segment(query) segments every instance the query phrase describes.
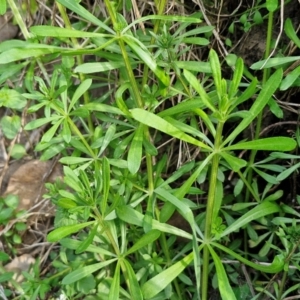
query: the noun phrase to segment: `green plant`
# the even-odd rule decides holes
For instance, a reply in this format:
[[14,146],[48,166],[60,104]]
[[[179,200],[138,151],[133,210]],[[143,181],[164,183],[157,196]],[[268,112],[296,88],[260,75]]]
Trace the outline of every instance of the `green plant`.
[[[21,217],[24,216],[24,212],[16,212],[17,206],[18,208],[19,201],[18,197],[13,195],[9,195],[4,198],[0,198],[0,224],[2,231],[3,240],[6,246],[15,254],[17,250],[14,248],[19,244],[20,244],[22,239],[20,235],[27,227],[25,220]],[[13,226],[10,225],[11,222],[13,222]]]
[[[58,0],[57,7],[66,27],[44,26],[30,27],[30,40],[1,43],[0,63],[12,68],[18,60],[25,60],[28,71],[22,96],[30,101],[28,112],[38,116],[24,127],[28,131],[43,127],[45,131],[35,150],[41,152],[41,159],[49,159],[60,154],[60,161],[64,166],[64,186],[48,185],[50,195],[57,208],[53,231],[48,234],[48,241],[61,243],[58,255],[52,254],[52,273],[44,280],[40,278],[40,272],[36,268],[34,277],[27,275],[28,282],[23,289],[29,295],[35,288],[41,299],[55,284],[62,294],[71,297],[86,295],[87,299],[208,299],[210,286],[218,287],[222,299],[237,299],[241,292],[232,273],[233,268],[223,263],[224,256],[236,260],[259,272],[275,274],[283,271],[291,253],[290,246],[284,249],[272,247],[278,234],[270,229],[269,219],[282,213],[296,213],[284,211],[280,204],[284,192],[271,189],[297,169],[282,164],[292,156],[282,153],[296,148],[295,139],[279,136],[259,139],[260,124],[254,141],[245,140],[240,137],[262,112],[282,82],[282,70],[278,69],[260,83],[255,77],[250,83],[243,80],[244,66],[242,59],[236,60],[231,78],[222,78],[222,67],[216,52],[210,49],[208,63],[182,59],[192,47],[208,45],[209,40],[201,35],[210,33],[213,27],[196,25],[200,22],[198,13],[190,17],[161,15],[165,8],[165,2],[156,1],[158,14],[143,17],[130,23],[120,13],[120,3],[105,1],[109,19],[100,20],[77,2]],[[196,158],[183,161],[181,166],[170,172],[168,156],[159,149],[170,141],[197,149]],[[250,253],[232,240],[244,229],[256,245],[268,238],[270,242],[260,250],[267,255],[267,265],[253,262]],[[189,232],[168,223],[175,211],[189,224]],[[225,174],[237,173],[237,185],[230,193],[226,189]],[[147,21],[153,22],[153,30],[147,36],[140,30],[134,31],[132,27]],[[95,97],[91,91],[100,85],[104,87],[114,82],[116,86]],[[84,21],[73,26],[66,12],[66,8],[78,15]],[[60,59],[60,63],[47,72],[43,64],[54,57]],[[204,181],[207,192],[207,202],[190,201],[204,194],[201,186]],[[238,151],[250,150],[250,162],[238,156]],[[84,62],[84,54],[100,57],[100,61]],[[43,78],[33,75],[36,64],[43,68]],[[264,184],[260,186],[252,174],[252,170]],[[258,150],[264,156],[260,160],[255,157]],[[52,45],[45,44],[45,38],[52,38]],[[251,104],[248,109],[240,109],[246,102]],[[186,243],[175,242],[177,237],[185,239]],[[197,78],[200,71],[204,73],[202,81]],[[289,292],[278,292],[278,299]],[[258,229],[269,230],[259,236]],[[286,243],[279,230],[281,244]],[[228,126],[237,125],[228,133]],[[211,269],[216,273],[216,277],[210,276]],[[170,146],[163,151],[173,151]],[[173,105],[167,108],[171,98]]]

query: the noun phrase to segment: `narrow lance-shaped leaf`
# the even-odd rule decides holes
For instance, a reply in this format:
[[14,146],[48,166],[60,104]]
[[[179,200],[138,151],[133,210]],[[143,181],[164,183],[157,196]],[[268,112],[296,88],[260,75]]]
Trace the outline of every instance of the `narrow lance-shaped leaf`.
[[35,34],[39,36],[59,37],[62,38],[68,37],[69,38],[76,37],[74,38],[95,37],[109,36],[103,34],[91,32],[76,30],[58,27],[52,26],[40,25],[38,26],[34,26],[30,28],[30,31]]
[[116,126],[117,125],[113,124],[109,126],[109,127],[106,131],[101,147],[99,151],[98,157],[99,156],[105,151],[105,150],[114,137],[115,135],[116,130]]
[[69,112],[71,111],[75,104],[82,95],[88,90],[92,83],[92,80],[90,79],[86,79],[77,87],[76,91],[75,91],[69,106],[68,111]]
[[[274,67],[278,67],[283,65],[289,63],[296,61],[300,59],[300,56],[292,56],[288,57],[278,57],[267,59],[260,61],[257,62],[252,65],[251,66],[250,68],[254,70],[258,70],[262,68],[263,67],[264,69]],[[280,84],[280,79],[279,82]]]
[[233,171],[237,172],[238,171],[242,168],[246,166],[247,164],[248,163],[244,160],[234,156],[230,154],[229,153],[224,151],[225,152],[221,152],[220,154],[226,161],[229,164]]
[[228,236],[231,233],[239,229],[245,225],[256,219],[260,218],[273,213],[278,212],[280,211],[280,207],[276,204],[274,202],[264,201],[256,206],[256,207],[252,209],[243,215],[243,216],[238,219],[228,227],[221,233],[220,237]]
[[87,109],[91,111],[98,111],[107,113],[111,113],[119,115],[124,115],[122,111],[119,109],[110,105],[99,103],[92,102],[82,106],[82,107]]
[[218,56],[216,52],[212,49],[211,49],[209,53],[209,57],[210,59],[209,61],[211,66],[214,83],[216,87],[220,100],[223,93],[222,89],[222,85],[221,80],[222,80],[221,73],[221,68]]
[[128,154],[128,170],[129,170],[131,174],[136,174],[139,169],[141,164],[142,158],[142,148],[144,135],[143,130],[144,132],[144,128],[143,124],[139,124],[139,125],[135,133],[132,141],[130,147]]
[[150,299],[157,295],[157,294],[163,290],[191,263],[194,257],[194,253],[192,252],[186,256],[180,261],[176,263],[172,266],[157,275],[149,280],[142,286],[142,290],[144,298],[145,299]]
[[277,180],[281,181],[285,179],[298,169],[300,167],[300,163],[298,163],[293,166],[280,173],[276,178]]
[[135,252],[141,248],[153,243],[154,241],[158,239],[161,233],[159,230],[152,230],[144,234],[124,255],[128,255]]
[[290,18],[287,18],[284,25],[284,29],[286,34],[295,44],[299,49],[300,47],[300,40],[297,34],[294,29],[292,22]]
[[113,280],[111,286],[109,290],[109,296],[108,300],[114,300],[119,299],[120,283],[120,262],[119,260],[115,269]]
[[7,5],[6,0],[1,0],[0,3],[0,15],[4,15],[5,14],[7,9]]
[[103,62],[99,63],[95,62],[91,63],[85,63],[80,65],[76,67],[74,71],[77,73],[89,74],[94,73],[98,73],[107,71],[122,68],[120,67],[124,67],[124,61],[111,61],[107,62]]
[[279,69],[271,76],[267,82],[263,87],[260,93],[252,106],[249,111],[248,117],[245,117],[235,129],[226,139],[222,145],[225,145],[231,141],[233,141],[239,133],[241,133],[258,115],[266,105],[274,92],[275,92],[279,85],[281,81],[282,75],[282,71],[283,70]]
[[238,58],[236,63],[233,77],[232,81],[230,83],[228,95],[228,96],[230,100],[233,96],[234,97],[238,90],[239,85],[241,81],[243,75],[244,67],[243,60],[240,58]]
[[170,83],[170,79],[168,75],[157,65],[155,60],[153,59],[151,55],[147,49],[142,49],[141,45],[136,43],[131,36],[125,36],[127,37],[123,37],[123,39],[128,45],[139,57],[151,70],[157,77],[163,85],[167,87]]
[[284,262],[284,258],[283,254],[278,255],[274,258],[273,262],[269,265],[255,263],[246,259],[242,256],[238,254],[230,249],[220,244],[211,241],[211,245],[220,249],[231,256],[235,258],[244,264],[250,267],[263,272],[268,273],[278,273],[283,270]]
[[273,138],[268,138],[251,141],[247,142],[243,142],[239,143],[226,147],[221,150],[225,150],[229,151],[234,150],[255,150],[276,151],[289,151],[293,150],[296,146],[296,141],[291,138],[285,137],[271,137]]
[[230,101],[232,101],[231,104],[230,111],[233,111],[235,107],[236,107],[240,104],[249,99],[253,96],[257,88],[257,84],[258,82],[257,78],[254,78],[246,89],[239,97],[235,98],[232,99],[235,99]]
[[294,83],[300,76],[300,66],[298,66],[283,79],[280,86],[280,90],[282,90],[284,91],[291,87]]
[[50,47],[42,49],[41,48],[33,49],[34,48],[28,49],[20,48],[16,48],[5,51],[0,54],[0,64],[6,64],[12,62],[30,58],[31,57],[37,57],[48,54],[56,53],[61,51],[62,50],[57,47],[48,46]]
[[124,258],[123,262],[126,269],[126,275],[128,279],[130,292],[131,294],[131,299],[138,300],[143,300],[143,297],[142,292],[137,279],[135,273],[132,268],[131,264],[125,259]]
[[68,285],[80,280],[81,279],[87,276],[112,263],[118,259],[116,258],[108,260],[98,263],[80,268],[72,272],[63,278],[62,283]]
[[205,107],[209,108],[213,113],[214,111],[215,113],[216,109],[212,103],[211,99],[210,98],[202,86],[199,82],[197,78],[190,72],[186,70],[184,70],[184,75],[187,80],[191,85],[197,92],[200,96],[203,103]]
[[103,194],[101,204],[101,211],[103,216],[104,216],[106,212],[106,208],[109,194],[110,186],[110,165],[108,159],[105,157],[103,157],[102,164],[102,174],[103,190]]
[[149,112],[142,109],[137,108],[130,110],[130,111],[134,119],[150,127],[154,128],[167,134],[171,136],[175,137],[179,139],[206,149],[212,150],[210,147],[190,136],[186,134],[168,122],[154,114]]
[[219,257],[210,245],[208,245],[209,249],[210,252],[214,261],[214,264],[216,269],[218,282],[218,286],[220,293],[221,296],[223,300],[228,300],[228,299],[232,300],[236,300],[236,297],[232,289],[227,276],[226,272],[222,263]]
[[111,28],[101,21],[77,2],[78,1],[62,0],[56,0],[56,1],[72,11],[76,13],[80,16],[84,18],[86,21],[91,22],[109,32],[114,34],[115,32]]
[[76,233],[80,230],[94,223],[94,221],[89,221],[91,222],[87,222],[79,224],[75,224],[64,226],[61,227],[54,230],[47,235],[47,240],[50,242],[56,242],[65,237],[71,234]]
[[98,223],[96,223],[91,231],[90,233],[89,231],[87,238],[83,241],[82,241],[74,253],[79,254],[85,251],[92,243],[97,232],[98,227]]

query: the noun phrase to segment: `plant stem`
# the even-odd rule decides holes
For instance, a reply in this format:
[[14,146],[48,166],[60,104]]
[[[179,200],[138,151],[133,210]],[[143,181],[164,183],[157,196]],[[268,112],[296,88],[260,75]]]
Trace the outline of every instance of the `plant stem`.
[[214,155],[212,159],[212,164],[210,173],[209,188],[207,205],[206,210],[205,230],[204,241],[206,244],[203,249],[203,257],[202,290],[202,300],[207,300],[208,292],[209,263],[210,255],[207,245],[210,242],[212,225],[214,220],[212,220],[214,208],[215,196],[217,181],[217,175],[219,166],[219,162],[220,156],[218,152],[222,141],[223,122],[219,122],[217,126],[216,135],[214,146]]
[[12,11],[14,17],[25,39],[26,40],[30,38],[31,36],[28,30],[27,29],[26,25],[24,22],[20,13],[20,8],[19,10],[15,3],[17,2],[14,0],[8,0],[8,3]]

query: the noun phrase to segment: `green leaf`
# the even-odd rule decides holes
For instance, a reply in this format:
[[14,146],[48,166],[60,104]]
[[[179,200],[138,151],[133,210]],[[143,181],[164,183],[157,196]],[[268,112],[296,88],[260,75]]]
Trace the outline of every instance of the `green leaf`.
[[19,131],[21,127],[21,120],[19,116],[17,115],[13,115],[12,117],[8,116],[4,116],[2,117],[0,122],[1,128],[5,137],[9,139],[12,139],[16,136]]
[[188,44],[203,46],[205,46],[209,44],[209,40],[205,38],[195,37],[189,37],[187,38],[183,38],[182,42]]
[[57,205],[60,207],[67,209],[73,208],[77,206],[76,202],[73,201],[73,200],[66,198],[61,198],[57,201]]
[[294,29],[292,22],[290,18],[287,18],[284,25],[284,29],[286,34],[295,44],[299,49],[300,47],[300,40],[297,34]]
[[179,139],[198,146],[203,148],[211,150],[211,148],[203,143],[186,134],[168,122],[156,115],[142,109],[137,108],[130,110],[130,111],[134,119],[148,126],[156,129]]
[[108,71],[121,68],[125,66],[125,65],[124,61],[111,61],[107,62],[101,62],[85,63],[80,65],[75,68],[74,72],[79,73],[88,74],[102,72]]
[[289,168],[284,171],[277,176],[276,179],[279,181],[281,181],[285,179],[291,175],[293,173],[300,167],[300,163],[298,163]]
[[16,159],[20,159],[24,157],[26,154],[26,150],[23,144],[16,144],[14,145],[13,146],[13,147],[11,151],[11,156]]
[[123,37],[123,39],[126,43],[138,56],[149,68],[157,77],[164,86],[168,87],[170,84],[170,79],[168,75],[162,69],[158,67],[155,60],[153,59],[151,54],[148,50],[144,45],[140,43],[136,43],[131,36],[125,36],[127,37]]
[[244,160],[234,156],[226,152],[221,152],[220,154],[226,161],[229,164],[233,171],[237,172],[238,171],[242,168],[246,166],[247,164],[248,163]]
[[187,80],[191,85],[197,92],[200,96],[203,103],[205,107],[209,108],[213,113],[214,111],[215,113],[216,109],[212,103],[211,99],[210,98],[198,80],[193,74],[186,70],[184,70],[184,75]]
[[0,54],[0,64],[4,64],[30,58],[33,57],[39,57],[45,55],[54,53],[62,51],[61,50],[61,49],[57,47],[50,47],[46,48],[17,48],[5,51]]
[[171,203],[181,211],[184,218],[191,224],[193,224],[194,220],[194,216],[190,208],[187,204],[182,201],[180,201],[177,197],[173,195],[169,192],[163,188],[159,187],[154,190],[154,191],[156,194],[160,196],[163,200],[171,202]]
[[[135,210],[131,207],[126,205],[121,205],[116,208],[116,213],[119,218],[125,222],[129,224],[132,224],[141,227],[143,226],[144,215]],[[192,239],[192,235],[183,230],[177,228],[165,223],[160,223],[159,221],[152,219],[152,228],[160,231],[179,236],[190,240]]]
[[[64,118],[63,123],[61,134],[65,142],[68,144],[70,143],[72,136],[72,134],[69,126],[68,121],[69,120],[65,119]],[[47,140],[42,140],[46,142],[50,141],[49,139]]]
[[144,134],[144,128],[143,124],[139,124],[139,125],[135,133],[129,149],[128,156],[128,170],[129,170],[131,174],[136,174],[138,171],[140,167],[142,159],[142,149]]
[[240,133],[253,121],[266,105],[274,92],[275,92],[279,85],[281,81],[282,75],[282,71],[283,70],[279,69],[271,76],[267,82],[263,87],[257,98],[251,108],[250,108],[248,117],[245,117],[233,131],[226,139],[223,143],[222,145],[224,145],[234,140],[236,136]]
[[[110,143],[115,137],[116,128],[116,124],[111,124],[106,131],[104,138],[102,141],[101,148],[100,148],[98,156],[102,155],[103,153]],[[98,142],[96,140],[94,144],[93,143],[93,148],[95,148],[95,144]]]
[[117,114],[118,115],[124,115],[124,113],[119,109],[110,105],[99,103],[92,102],[87,104],[82,106],[82,107],[87,109],[91,111],[97,111],[101,112]]
[[159,230],[151,230],[145,234],[123,255],[127,255],[126,256],[133,253],[137,251],[141,248],[151,244],[156,240],[158,239],[161,233]]
[[280,183],[279,182],[274,176],[273,176],[254,167],[253,166],[253,170],[262,178],[268,182],[275,185]]
[[[20,93],[15,90],[11,89],[3,88],[0,91],[0,107],[3,106],[9,108],[20,110],[24,108],[27,102],[26,98],[21,95]],[[0,55],[1,57],[1,53]]]
[[186,255],[183,259],[176,263],[172,266],[168,268],[149,280],[142,286],[142,292],[145,300],[146,299],[150,299],[157,295],[157,294],[163,290],[181,273],[182,273],[185,268],[190,265],[193,260],[194,256],[193,252],[189,253],[191,254]]
[[94,24],[113,34],[115,33],[111,28],[101,21],[91,13],[78,3],[78,1],[62,0],[57,0],[57,2],[61,4],[67,8],[74,12],[85,19],[85,20]]
[[207,73],[212,73],[210,65],[208,62],[196,61],[173,61],[173,64],[180,69],[182,69],[196,72]]
[[7,5],[6,0],[1,0],[0,3],[0,15],[4,15],[5,14],[7,9]]
[[254,206],[257,204],[255,203],[237,203],[233,204],[231,208],[233,212],[234,211],[238,211],[242,210],[247,209],[252,206]]
[[86,79],[78,86],[74,93],[68,109],[68,112],[70,112],[73,108],[76,103],[79,99],[90,87],[92,83],[92,80],[90,79]]
[[130,263],[125,259],[123,261],[126,271],[126,274],[128,279],[130,292],[131,296],[131,299],[139,300],[143,300],[143,298],[142,291],[140,287],[135,273]]
[[218,281],[218,288],[220,292],[220,294],[223,300],[228,300],[228,299],[232,300],[236,300],[236,297],[230,284],[225,270],[220,258],[210,245],[208,245],[208,247],[214,261],[214,265],[216,269]]
[[103,157],[102,164],[102,179],[103,189],[102,194],[103,194],[101,202],[101,211],[103,216],[105,216],[106,212],[107,203],[109,195],[110,187],[110,165],[108,159],[105,157]]
[[211,66],[214,83],[216,87],[218,94],[218,95],[220,98],[223,94],[222,86],[221,81],[222,80],[221,73],[221,68],[219,59],[217,54],[212,48],[209,53],[209,57],[210,59],[209,61]]
[[61,118],[61,116],[51,116],[53,117],[43,118],[37,119],[32,121],[27,124],[26,125],[24,129],[27,130],[32,130],[36,128],[40,127],[52,121],[57,120]]
[[[300,56],[291,56],[287,57],[277,57],[264,60],[252,64],[250,68],[254,70],[258,70],[262,68],[263,67],[264,69],[274,67],[278,67],[292,62],[297,61],[300,59]],[[281,81],[277,82],[280,83],[280,82]]]
[[240,104],[247,100],[254,95],[255,91],[256,93],[257,85],[258,81],[257,78],[254,78],[248,86],[246,90],[238,97],[233,99],[231,105],[231,111]]
[[79,254],[85,251],[92,243],[97,232],[98,227],[98,223],[95,223],[93,229],[88,233],[88,237],[85,240],[81,242],[78,248],[76,249],[75,254]]
[[220,249],[226,253],[240,261],[242,263],[256,270],[267,273],[279,273],[283,268],[285,263],[283,254],[278,255],[274,258],[273,262],[269,265],[259,264],[260,263],[255,263],[246,259],[242,256],[222,245],[214,242],[210,242],[211,245]]
[[266,8],[267,8],[269,12],[273,12],[277,9],[278,5],[278,0],[266,0]]
[[80,230],[90,225],[94,224],[94,221],[89,221],[91,222],[87,222],[79,224],[74,224],[66,226],[61,227],[54,230],[47,235],[47,240],[50,242],[56,242],[65,237],[71,234],[76,233]]
[[225,150],[229,151],[234,150],[252,150],[279,151],[289,151],[293,150],[296,146],[296,141],[291,138],[285,137],[271,137],[273,138],[268,138],[239,143],[226,147],[221,150]]
[[159,186],[162,187],[171,183],[177,180],[185,174],[191,171],[195,165],[195,161],[191,161],[187,163],[186,163],[183,165],[177,170],[172,174],[170,174],[166,180]]
[[[41,141],[46,143],[51,141],[51,140],[54,136],[61,124],[64,120],[65,119],[61,118],[55,122],[53,126],[48,129],[43,135]],[[64,132],[62,132],[62,135],[66,133]]]
[[[172,125],[182,131],[186,133],[196,137],[203,141],[212,147],[213,147],[213,144],[209,139],[206,134],[201,132],[201,131],[183,122],[179,121],[175,118],[173,118],[168,116],[164,118],[164,119]],[[212,127],[210,127],[210,128],[214,134],[215,132],[215,131],[211,122],[210,124],[207,118],[206,120]],[[194,110],[196,113],[200,113],[198,109]],[[204,118],[205,120],[205,115],[204,117],[202,113],[202,115]]]
[[68,165],[77,164],[81,164],[85,162],[87,162],[91,160],[90,158],[79,157],[75,157],[67,156],[69,157],[64,157],[59,160],[62,164],[70,164]]
[[260,218],[273,213],[278,212],[280,211],[280,207],[276,204],[274,202],[264,201],[256,206],[256,207],[252,209],[246,213],[229,226],[221,233],[220,237],[228,236],[231,233],[239,229],[245,225],[256,219]]
[[[80,245],[81,241],[72,239],[70,238],[63,238],[59,243],[64,247],[68,249],[76,250]],[[110,257],[114,257],[117,256],[113,253],[108,251],[107,250],[100,247],[99,246],[99,245],[96,246],[92,244],[90,244],[86,250],[87,251],[93,253],[97,253]]]
[[109,292],[109,296],[108,300],[112,300],[119,299],[120,287],[120,261],[118,261],[115,269],[114,274],[113,280],[110,287]]
[[239,86],[243,75],[244,67],[243,60],[240,58],[238,58],[236,63],[233,77],[232,81],[230,83],[228,95],[229,99],[230,99],[234,97],[238,91]]
[[280,86],[280,90],[284,91],[291,87],[294,83],[300,76],[300,66],[298,66],[283,79]]
[[103,262],[83,267],[81,267],[78,269],[72,272],[63,278],[62,283],[62,284],[67,285],[69,285],[80,280],[81,279],[91,274],[108,265],[112,263],[118,259],[116,258],[108,260],[107,260]]
[[40,25],[42,26],[31,26],[30,31],[36,35],[41,36],[51,37],[66,38],[73,38],[71,37],[78,38],[84,38],[93,37],[98,38],[96,37],[108,36],[103,34],[93,32],[83,31],[58,27],[52,26]]
[[157,149],[149,140],[145,138],[144,140],[143,138],[143,147],[146,153],[150,154],[152,156],[156,156],[158,154],[158,150]]

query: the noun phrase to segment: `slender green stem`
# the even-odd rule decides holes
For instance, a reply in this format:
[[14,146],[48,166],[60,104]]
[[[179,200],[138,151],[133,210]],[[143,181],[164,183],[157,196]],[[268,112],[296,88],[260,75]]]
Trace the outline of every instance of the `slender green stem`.
[[16,6],[16,1],[14,0],[8,0],[8,3],[12,11],[14,17],[25,39],[26,40],[30,38],[31,36],[28,30],[27,29],[26,25],[24,22],[20,13],[20,9]]
[[[212,220],[214,209],[215,196],[217,181],[217,175],[219,166],[219,162],[220,156],[218,152],[222,141],[223,122],[219,122],[217,126],[216,136],[214,145],[215,153],[212,159],[212,164],[210,173],[209,188],[206,210],[205,232],[204,241],[207,245],[209,243],[211,238]],[[209,265],[210,253],[206,244],[203,249],[203,261],[202,284],[202,300],[207,300],[208,292]]]

